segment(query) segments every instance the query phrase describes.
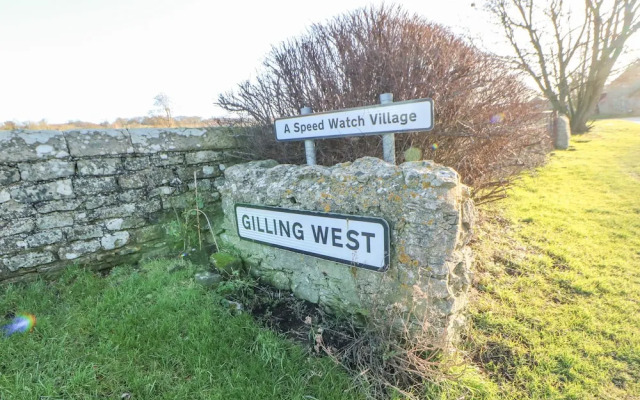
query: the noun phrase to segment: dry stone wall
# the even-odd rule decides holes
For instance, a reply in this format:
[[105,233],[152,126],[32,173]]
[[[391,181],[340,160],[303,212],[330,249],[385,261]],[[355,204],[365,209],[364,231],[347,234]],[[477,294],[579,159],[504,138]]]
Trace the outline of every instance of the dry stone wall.
[[[475,218],[475,212],[468,188],[460,183],[459,175],[453,170],[429,161],[408,162],[396,167],[376,158],[366,157],[350,163],[339,164],[333,167],[280,165],[273,161],[261,161],[233,166],[224,172],[225,179],[219,188],[224,212],[224,232],[221,236],[225,245],[238,251],[253,274],[281,289],[290,290],[299,297],[322,305],[336,313],[382,315],[386,318],[407,317],[418,332],[428,332],[434,340],[453,341],[464,323],[464,312],[470,280],[472,256],[468,244]],[[237,233],[235,210],[237,203],[280,208],[383,218],[389,224],[391,240],[390,267],[384,272],[371,271],[241,239]]]
[[170,249],[161,223],[180,210],[193,206],[194,172],[198,180],[199,193],[206,207],[215,209],[220,197],[213,183],[225,168],[233,163],[231,152],[235,145],[233,136],[221,129],[127,129],[121,130],[37,131],[0,131],[0,282],[23,280],[42,274],[56,273],[74,263],[88,264],[98,268],[107,268],[115,264],[135,262],[142,257],[166,255]]

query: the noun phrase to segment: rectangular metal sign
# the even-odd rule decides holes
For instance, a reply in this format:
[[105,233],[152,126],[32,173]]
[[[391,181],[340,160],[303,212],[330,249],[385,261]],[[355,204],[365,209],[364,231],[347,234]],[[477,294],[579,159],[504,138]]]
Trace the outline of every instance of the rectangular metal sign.
[[379,105],[319,113],[276,119],[274,126],[277,141],[288,141],[351,136],[376,135],[387,133],[393,133],[430,130],[433,128],[433,101],[427,98]]
[[297,210],[244,204],[235,204],[235,215],[238,234],[240,238],[280,248],[333,261],[380,272],[385,271],[389,265],[389,227],[387,222],[381,218],[346,215]]

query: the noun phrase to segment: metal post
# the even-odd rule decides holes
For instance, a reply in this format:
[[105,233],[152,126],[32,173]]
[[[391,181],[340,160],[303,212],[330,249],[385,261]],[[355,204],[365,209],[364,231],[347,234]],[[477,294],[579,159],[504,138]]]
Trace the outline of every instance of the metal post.
[[[305,151],[307,163],[309,165],[316,165],[316,158],[315,145],[313,140],[304,140],[305,147]],[[311,107],[303,107],[299,110],[301,115],[307,115],[312,113]]]
[[[383,157],[384,161],[391,163],[395,165],[396,164],[395,153],[395,133],[387,133],[382,135],[383,149]],[[384,93],[379,96],[380,100],[380,104],[389,104],[393,102],[393,93]]]

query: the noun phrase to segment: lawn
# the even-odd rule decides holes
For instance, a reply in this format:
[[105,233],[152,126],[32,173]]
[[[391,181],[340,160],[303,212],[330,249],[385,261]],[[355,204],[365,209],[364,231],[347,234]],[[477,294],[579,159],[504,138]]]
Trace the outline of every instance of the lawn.
[[60,279],[50,282],[40,281],[21,287],[15,285],[0,287],[0,312],[30,312],[37,316],[36,330],[27,334],[16,334],[0,341],[0,400],[109,399],[330,399],[361,398],[348,376],[329,360],[310,356],[300,348],[274,333],[258,326],[248,314],[232,315],[218,294],[195,283],[193,266],[170,274],[167,270],[176,261],[156,261],[135,270],[130,267],[118,267],[104,278],[74,267]]
[[548,164],[538,170],[525,173],[507,200],[486,209],[475,246],[478,260],[474,297],[471,304],[472,327],[465,344],[474,366],[484,373],[486,397],[506,399],[540,398],[549,399],[640,399],[640,124],[611,120],[597,121],[592,133],[572,138],[571,149],[553,153]]

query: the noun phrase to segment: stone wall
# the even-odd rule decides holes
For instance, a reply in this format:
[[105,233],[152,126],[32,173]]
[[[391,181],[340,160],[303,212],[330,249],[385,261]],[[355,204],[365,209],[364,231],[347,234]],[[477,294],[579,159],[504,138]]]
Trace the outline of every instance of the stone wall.
[[72,263],[90,264],[96,268],[108,268],[114,264],[135,262],[144,256],[165,256],[170,249],[161,224],[180,210],[193,206],[194,171],[198,179],[198,187],[206,207],[215,208],[220,196],[212,183],[232,161],[230,151],[235,145],[233,137],[221,129],[126,129],[120,130],[41,131],[0,131],[0,281],[26,280],[40,274],[56,273]]
[[[263,161],[233,166],[224,171],[225,179],[219,189],[225,214],[221,238],[225,246],[236,249],[251,269],[251,273],[281,289],[290,290],[298,297],[321,304],[331,311],[351,314],[381,312],[390,318],[394,315],[411,316],[412,324],[449,343],[463,324],[463,310],[466,304],[472,257],[468,246],[475,215],[468,188],[460,183],[459,175],[453,170],[429,161],[407,162],[397,167],[375,158],[368,157],[331,167],[280,165],[272,161]],[[359,268],[240,239],[237,232],[234,208],[238,203],[382,218],[390,225],[391,241],[390,267],[385,273]]]

